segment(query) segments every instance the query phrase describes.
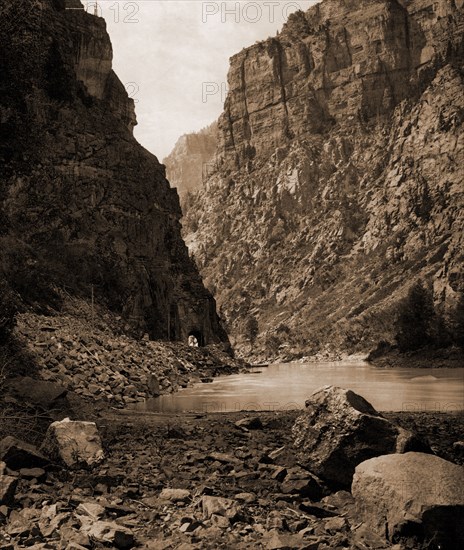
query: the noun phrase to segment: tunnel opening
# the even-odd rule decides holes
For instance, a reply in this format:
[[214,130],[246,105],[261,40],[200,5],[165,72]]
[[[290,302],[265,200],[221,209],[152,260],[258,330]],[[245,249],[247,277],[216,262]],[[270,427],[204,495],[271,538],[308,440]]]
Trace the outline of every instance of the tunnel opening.
[[203,333],[199,330],[195,329],[193,329],[189,332],[188,337],[188,344],[193,347],[203,347],[205,344]]

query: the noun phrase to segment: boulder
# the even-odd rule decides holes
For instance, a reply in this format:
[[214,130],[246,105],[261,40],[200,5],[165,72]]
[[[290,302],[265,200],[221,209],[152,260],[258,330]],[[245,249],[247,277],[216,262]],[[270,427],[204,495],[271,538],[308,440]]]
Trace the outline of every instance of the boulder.
[[330,484],[343,487],[350,487],[356,465],[370,458],[391,453],[411,451],[424,451],[428,449],[411,433],[393,424],[376,411],[369,402],[352,391],[332,386],[324,386],[314,392],[305,404],[306,408],[303,414],[297,418],[292,429],[294,446],[297,451],[297,457],[300,464]]
[[415,537],[419,543],[433,540],[434,547],[452,549],[464,548],[464,468],[438,457],[422,453],[410,452],[403,454],[395,454],[373,458],[358,465],[353,479],[352,492],[360,519],[376,534],[394,543],[404,537]]
[[41,450],[53,459],[61,459],[68,467],[73,468],[83,466],[90,466],[100,462],[104,457],[101,440],[96,424],[92,422],[78,421],[72,421],[68,418],[58,422],[53,422],[49,427],[44,442],[42,443]]
[[42,467],[50,463],[44,455],[40,453],[36,447],[18,439],[12,436],[8,436],[0,441],[0,458],[11,470],[19,470],[22,468],[29,468]]

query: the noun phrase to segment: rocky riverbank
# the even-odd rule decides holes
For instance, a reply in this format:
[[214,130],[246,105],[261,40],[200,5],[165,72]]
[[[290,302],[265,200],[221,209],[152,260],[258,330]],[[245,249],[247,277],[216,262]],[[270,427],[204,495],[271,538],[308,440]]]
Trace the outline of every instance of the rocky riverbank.
[[377,367],[390,368],[400,367],[409,368],[460,368],[464,367],[464,350],[455,347],[446,349],[430,350],[419,350],[415,352],[401,353],[396,349],[390,349],[383,353],[373,353],[366,359],[372,364]]
[[97,305],[92,306],[88,302],[67,297],[60,311],[47,315],[40,315],[30,311],[17,315],[16,326],[13,336],[18,353],[13,358],[6,352],[0,355],[0,368],[12,395],[22,402],[34,397],[28,394],[32,385],[21,381],[24,376],[57,386],[52,393],[70,391],[81,397],[123,408],[152,397],[172,392],[196,382],[207,381],[220,374],[231,374],[247,368],[246,362],[232,358],[226,345],[220,344],[203,347],[190,347],[185,343],[132,338],[127,333],[124,319]]
[[[132,412],[106,408],[99,411],[89,402],[75,414],[95,421],[102,438],[105,460],[92,467],[81,469],[62,468],[56,462],[48,465],[31,463],[26,467],[2,467],[9,478],[13,478],[16,489],[13,497],[6,498],[0,509],[0,548],[61,548],[80,550],[86,548],[207,549],[314,549],[421,548],[413,534],[395,545],[369,532],[359,515],[350,491],[332,489],[301,466],[294,449],[292,428],[301,411],[258,413],[197,414],[168,415]],[[463,444],[455,443],[462,438],[463,414],[425,413],[388,413],[387,419],[415,432],[438,455],[457,464],[464,463]]]

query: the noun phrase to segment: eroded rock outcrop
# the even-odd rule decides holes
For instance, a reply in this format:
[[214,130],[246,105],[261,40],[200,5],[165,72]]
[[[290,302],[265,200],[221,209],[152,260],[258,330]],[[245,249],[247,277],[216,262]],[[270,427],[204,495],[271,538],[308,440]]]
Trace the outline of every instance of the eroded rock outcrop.
[[51,304],[46,292],[55,285],[90,299],[91,294],[127,319],[129,329],[139,334],[148,333],[154,338],[186,340],[192,330],[201,335],[203,344],[228,340],[216,317],[214,298],[205,289],[180,235],[180,210],[178,196],[166,180],[164,168],[155,157],[136,142],[132,134],[135,118],[133,101],[112,69],[112,50],[104,20],[77,8],[83,4],[61,0],[15,0],[2,7],[0,70],[0,111],[2,138],[0,146],[1,178],[1,238],[2,265],[7,267],[7,278],[25,299],[46,309]]
[[219,123],[219,141],[215,169],[188,212],[184,224],[187,238],[208,287],[214,291],[233,334],[246,353],[255,336],[248,317],[256,317],[259,335],[252,349],[263,348],[272,356],[324,350],[326,345],[352,352],[371,348],[380,338],[390,339],[392,311],[413,277],[433,279],[435,298],[450,306],[464,286],[460,251],[464,234],[462,166],[464,159],[462,120],[464,89],[462,73],[464,16],[462,2],[415,0],[406,3],[393,0],[325,0],[305,12],[293,14],[278,36],[254,45],[232,57],[228,80],[230,89]]

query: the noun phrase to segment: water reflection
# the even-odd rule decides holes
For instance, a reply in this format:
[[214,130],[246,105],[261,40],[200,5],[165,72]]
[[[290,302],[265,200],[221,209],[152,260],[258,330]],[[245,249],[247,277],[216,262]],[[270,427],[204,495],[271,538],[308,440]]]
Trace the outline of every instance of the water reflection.
[[363,362],[336,362],[338,363],[277,364],[248,373],[216,378],[210,384],[199,384],[172,394],[149,400],[138,407],[148,410],[163,412],[195,411],[200,412],[225,412],[243,410],[278,410],[303,408],[305,401],[314,390],[326,384],[336,385],[353,390],[366,398],[376,409],[384,411],[462,411],[464,407],[464,369],[380,369]]

